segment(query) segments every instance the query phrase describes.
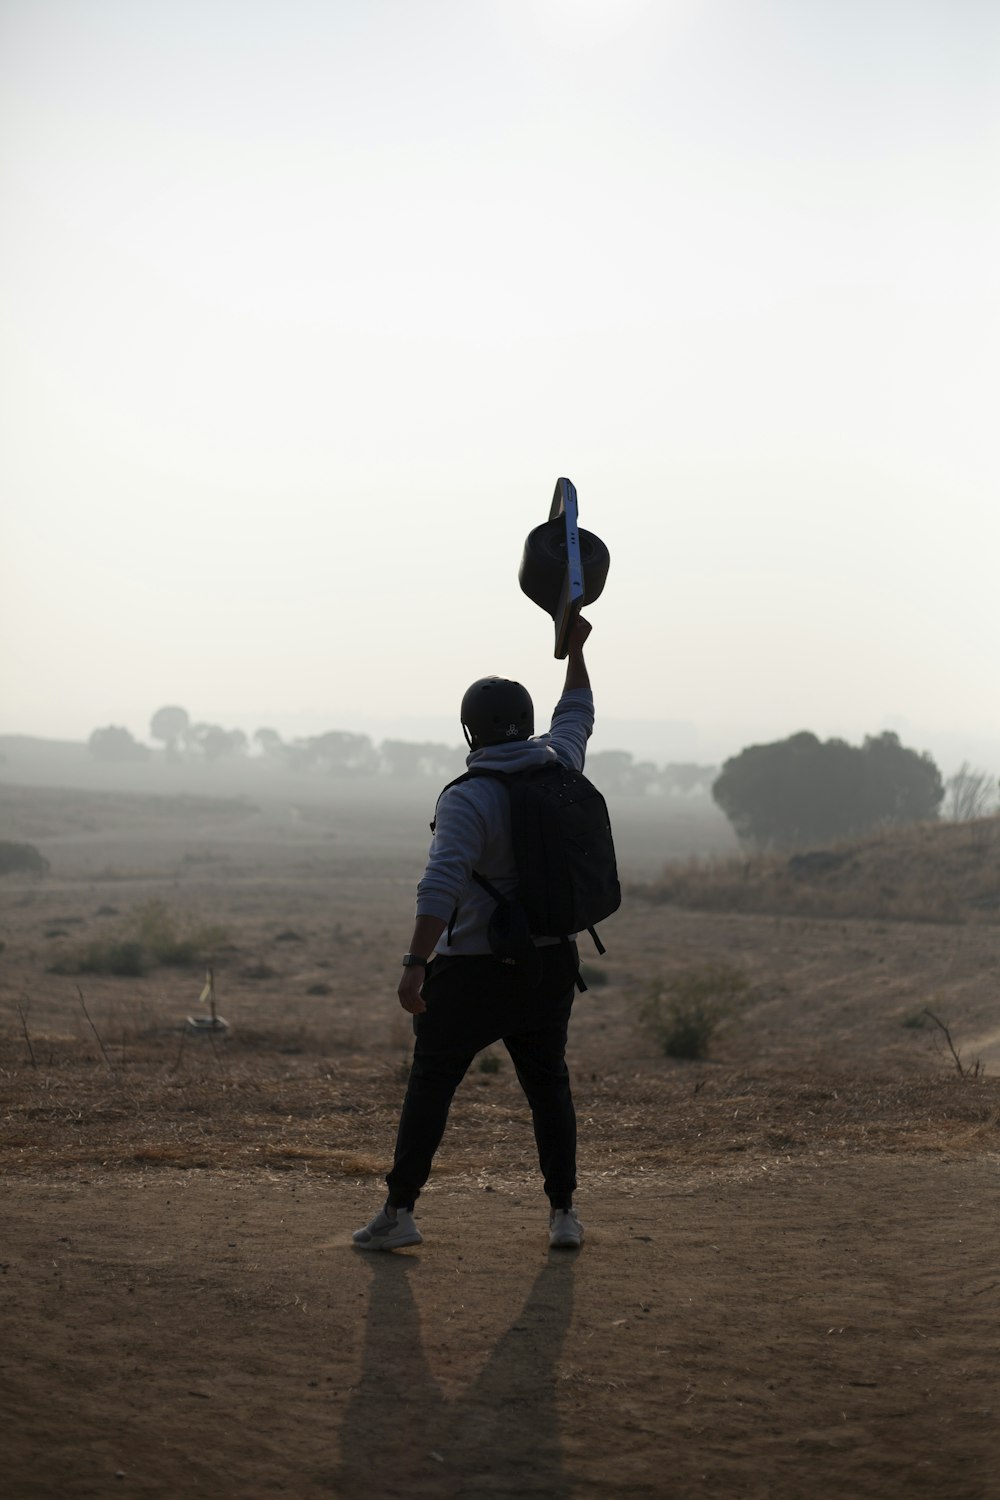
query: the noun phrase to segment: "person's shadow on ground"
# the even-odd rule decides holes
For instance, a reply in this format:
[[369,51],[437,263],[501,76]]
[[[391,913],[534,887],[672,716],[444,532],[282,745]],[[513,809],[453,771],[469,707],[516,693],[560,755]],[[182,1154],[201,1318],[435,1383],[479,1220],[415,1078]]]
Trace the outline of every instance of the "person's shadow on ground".
[[557,1497],[568,1495],[555,1393],[556,1368],[572,1316],[575,1254],[552,1254],[535,1279],[522,1309],[493,1349],[483,1369],[466,1391],[448,1401],[428,1364],[410,1279],[419,1263],[405,1256],[375,1254],[370,1259],[371,1285],[360,1381],[348,1406],[341,1433],[341,1461],[335,1493],[346,1496],[379,1494],[390,1499],[426,1496],[439,1500],[460,1500],[492,1494]]

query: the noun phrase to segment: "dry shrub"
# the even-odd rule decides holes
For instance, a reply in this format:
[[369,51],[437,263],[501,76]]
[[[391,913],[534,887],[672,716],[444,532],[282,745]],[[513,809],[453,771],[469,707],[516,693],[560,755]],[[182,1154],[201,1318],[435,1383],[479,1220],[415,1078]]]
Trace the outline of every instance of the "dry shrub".
[[45,875],[49,869],[49,861],[31,844],[0,840],[0,875],[13,874],[25,874],[37,877]]
[[734,966],[721,962],[693,967],[652,982],[646,989],[639,1006],[640,1019],[665,1056],[676,1059],[693,1060],[706,1057],[715,1034],[722,1022],[730,1016],[736,1003],[749,990],[750,984],[747,974]]
[[50,972],[69,975],[85,975],[96,974],[123,977],[137,977],[147,973],[150,966],[149,958],[138,941],[122,937],[111,937],[93,940],[58,954],[49,965]]
[[104,974],[116,976],[139,976],[158,966],[186,966],[208,962],[213,954],[226,940],[225,929],[205,924],[184,930],[162,901],[150,900],[137,909],[122,932],[91,941],[58,956],[49,967],[52,972],[64,974]]
[[203,924],[183,932],[179,930],[175,919],[163,901],[150,900],[139,909],[134,918],[137,940],[155,964],[166,966],[183,966],[197,962],[203,962],[226,941],[226,931],[220,926]]

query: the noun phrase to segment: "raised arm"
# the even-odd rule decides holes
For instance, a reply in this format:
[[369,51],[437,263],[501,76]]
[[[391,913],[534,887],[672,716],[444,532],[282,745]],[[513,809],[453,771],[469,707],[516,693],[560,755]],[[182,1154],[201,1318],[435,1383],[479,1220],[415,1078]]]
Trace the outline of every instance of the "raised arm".
[[576,689],[589,689],[591,685],[587,668],[584,658],[584,645],[592,630],[591,624],[578,614],[571,628],[568,639],[568,653],[567,668],[564,691]]

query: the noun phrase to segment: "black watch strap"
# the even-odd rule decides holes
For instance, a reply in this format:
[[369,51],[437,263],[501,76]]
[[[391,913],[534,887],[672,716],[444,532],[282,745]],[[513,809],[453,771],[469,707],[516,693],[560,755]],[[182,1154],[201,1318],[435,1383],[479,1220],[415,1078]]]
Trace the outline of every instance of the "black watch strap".
[[426,968],[428,963],[427,959],[418,956],[411,953],[408,953],[403,956],[402,963],[403,967],[421,967]]

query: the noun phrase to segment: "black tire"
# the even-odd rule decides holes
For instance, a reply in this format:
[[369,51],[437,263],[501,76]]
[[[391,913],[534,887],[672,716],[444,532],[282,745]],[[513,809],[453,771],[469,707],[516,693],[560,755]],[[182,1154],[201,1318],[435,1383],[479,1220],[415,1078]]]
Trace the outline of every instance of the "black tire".
[[[561,516],[533,528],[526,539],[518,575],[522,591],[554,618],[559,605],[566,568],[565,522]],[[585,590],[583,603],[587,606],[599,597],[604,588],[610,565],[610,554],[602,539],[581,528],[578,532]]]

